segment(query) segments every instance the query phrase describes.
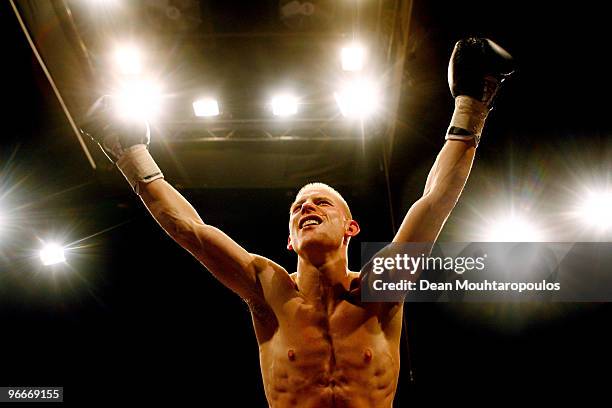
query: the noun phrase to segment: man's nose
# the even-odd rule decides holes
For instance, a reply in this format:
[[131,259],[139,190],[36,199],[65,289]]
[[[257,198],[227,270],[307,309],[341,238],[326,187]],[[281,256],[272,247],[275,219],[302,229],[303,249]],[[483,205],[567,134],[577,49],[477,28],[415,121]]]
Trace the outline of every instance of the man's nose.
[[310,201],[306,201],[302,204],[301,211],[303,214],[309,212],[314,211],[316,210],[316,206]]

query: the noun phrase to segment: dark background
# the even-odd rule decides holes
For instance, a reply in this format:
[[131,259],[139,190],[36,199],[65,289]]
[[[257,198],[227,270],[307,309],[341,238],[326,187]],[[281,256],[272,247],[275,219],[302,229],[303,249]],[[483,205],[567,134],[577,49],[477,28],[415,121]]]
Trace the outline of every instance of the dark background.
[[[60,108],[9,7],[5,1],[0,6],[2,61],[3,125],[0,150],[0,318],[2,353],[0,385],[55,385],[65,387],[65,401],[113,400],[116,395],[171,400],[195,391],[204,402],[214,395],[247,406],[265,406],[256,344],[247,307],[160,230],[127,186],[120,191],[99,182],[73,137]],[[534,162],[539,166],[537,206],[545,220],[563,209],[562,192],[571,188],[576,180],[610,176],[612,154],[609,115],[609,23],[602,5],[586,2],[571,5],[519,1],[496,6],[484,1],[462,2],[416,1],[413,17],[412,38],[399,116],[400,123],[390,179],[395,217],[399,218],[418,197],[443,138],[453,107],[446,83],[446,64],[455,40],[469,34],[490,36],[516,56],[520,70],[507,84],[490,118],[464,199],[449,220],[441,239],[459,239],[462,226],[461,217],[484,201],[501,199],[482,191],[482,181],[512,189],[533,175]],[[410,357],[404,348],[396,407],[409,404],[412,390],[424,386],[503,387],[510,391],[529,384],[577,386],[602,380],[611,362],[608,304],[459,305],[455,304],[407,304]],[[296,259],[286,251],[287,210],[296,190],[214,190],[182,191],[208,222],[221,228],[250,251],[271,257],[292,272]],[[389,207],[380,184],[362,192],[343,191],[364,231],[353,245],[351,268],[359,268],[359,241],[383,241],[392,238]],[[53,236],[68,243],[104,231],[73,246],[67,267],[42,268],[35,256],[41,240]],[[412,367],[415,383],[410,383],[408,366]]]

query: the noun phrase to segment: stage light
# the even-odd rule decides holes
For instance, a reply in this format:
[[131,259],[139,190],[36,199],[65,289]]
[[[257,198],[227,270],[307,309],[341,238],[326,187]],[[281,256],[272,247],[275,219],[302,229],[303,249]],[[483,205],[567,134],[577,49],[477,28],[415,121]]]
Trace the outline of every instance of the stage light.
[[283,117],[286,116],[290,116],[296,114],[298,110],[298,99],[292,95],[284,94],[275,96],[272,100],[272,110],[274,115]]
[[142,79],[137,79],[124,82],[119,92],[114,95],[115,103],[115,110],[118,116],[122,118],[152,120],[159,112],[161,108],[162,95],[160,87],[150,80]]
[[612,226],[612,191],[605,192],[589,192],[579,209],[579,214],[586,224],[599,229],[604,230]]
[[343,116],[350,118],[360,118],[364,119],[370,116],[378,110],[379,106],[379,92],[373,81],[361,78],[352,81],[344,85],[341,90],[333,94],[336,100]]
[[345,71],[358,71],[362,70],[365,54],[364,48],[358,44],[353,44],[342,48],[341,53],[342,69]]
[[485,237],[485,241],[492,242],[536,242],[542,240],[542,235],[538,230],[535,225],[528,220],[522,217],[515,215],[509,217],[493,223],[487,227],[488,231]]
[[121,73],[127,75],[136,75],[141,73],[142,67],[142,61],[141,54],[139,50],[133,46],[125,46],[118,48],[115,52],[115,62]]
[[59,245],[55,244],[47,244],[41,249],[39,253],[42,263],[46,266],[56,264],[61,262],[65,262],[64,248]]
[[218,116],[220,112],[219,107],[217,100],[210,98],[203,98],[197,100],[193,102],[193,106],[194,114],[199,117],[207,117]]

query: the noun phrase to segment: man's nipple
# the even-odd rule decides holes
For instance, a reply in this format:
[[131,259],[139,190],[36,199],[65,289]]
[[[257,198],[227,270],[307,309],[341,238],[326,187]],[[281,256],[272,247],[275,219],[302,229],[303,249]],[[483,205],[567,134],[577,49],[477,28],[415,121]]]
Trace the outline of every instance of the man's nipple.
[[295,351],[293,349],[289,349],[287,354],[290,361],[295,361],[296,356],[295,355]]
[[366,348],[363,353],[364,359],[365,362],[368,363],[372,360],[372,351],[370,348]]

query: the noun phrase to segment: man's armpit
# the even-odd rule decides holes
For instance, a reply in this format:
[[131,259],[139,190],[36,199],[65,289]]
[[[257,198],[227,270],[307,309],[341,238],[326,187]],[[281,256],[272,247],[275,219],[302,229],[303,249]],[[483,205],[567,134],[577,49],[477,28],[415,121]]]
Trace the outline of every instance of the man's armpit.
[[271,339],[278,328],[279,324],[276,316],[270,306],[263,302],[251,301],[244,300],[249,305],[249,309],[252,315],[255,332],[259,345]]

